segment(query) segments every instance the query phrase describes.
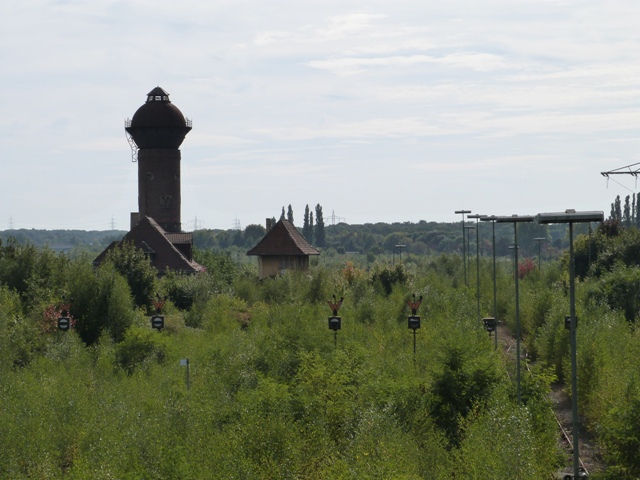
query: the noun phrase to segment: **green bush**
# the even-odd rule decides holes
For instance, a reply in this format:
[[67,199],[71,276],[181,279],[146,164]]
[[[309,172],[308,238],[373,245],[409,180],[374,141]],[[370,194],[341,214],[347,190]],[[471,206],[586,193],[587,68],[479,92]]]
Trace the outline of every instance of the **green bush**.
[[157,289],[157,271],[151,265],[149,260],[144,252],[132,243],[124,242],[109,250],[106,257],[106,262],[111,263],[117,272],[127,281],[134,303],[138,307],[143,307],[150,313],[152,305],[152,300],[155,296]]
[[133,326],[127,330],[123,341],[118,344],[115,351],[117,363],[130,374],[137,368],[146,362],[151,361],[161,364],[165,361],[167,355],[166,336],[149,328]]
[[119,274],[111,263],[105,263],[96,270],[90,265],[76,261],[71,267],[69,285],[70,296],[73,300],[70,311],[76,321],[76,330],[86,344],[94,344],[105,329],[115,341],[121,341],[124,337],[126,329],[131,325],[136,314],[133,310],[133,305],[128,284],[124,278]]

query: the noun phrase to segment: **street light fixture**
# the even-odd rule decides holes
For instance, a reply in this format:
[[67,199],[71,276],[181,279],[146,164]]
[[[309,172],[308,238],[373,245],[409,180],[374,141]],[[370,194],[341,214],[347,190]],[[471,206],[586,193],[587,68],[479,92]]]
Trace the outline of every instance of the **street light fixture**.
[[497,317],[497,298],[496,291],[497,293],[496,284],[496,256],[495,233],[495,223],[498,218],[494,215],[493,215],[480,218],[480,221],[491,221],[492,225],[492,243],[493,265],[493,317],[496,323],[496,326],[494,334],[495,347],[496,351],[498,346]]
[[582,223],[601,222],[605,219],[602,211],[585,211],[577,212],[571,208],[563,212],[541,213],[536,216],[536,221],[540,224],[544,224],[561,223],[569,225],[569,253],[570,275],[570,336],[571,352],[572,400],[573,472],[574,478],[578,478],[579,474],[579,439],[578,430],[579,426],[578,419],[577,362],[576,328],[577,324],[575,301],[575,270],[573,246],[573,223]]
[[498,223],[513,223],[514,229],[514,276],[515,280],[516,326],[516,366],[517,388],[517,395],[518,403],[521,403],[521,381],[520,366],[521,362],[520,345],[521,341],[520,326],[519,299],[519,283],[518,252],[517,229],[517,223],[531,222],[534,220],[534,216],[527,216],[513,215],[511,216],[498,216],[495,221]]
[[465,231],[465,223],[464,219],[464,215],[472,212],[469,210],[457,210],[453,213],[462,215],[462,230],[463,236],[462,234],[463,244],[463,266],[465,285],[468,285],[466,267],[466,254]]
[[476,287],[477,307],[477,311],[478,319],[481,320],[480,309],[480,286],[479,263],[479,221],[486,215],[475,214],[473,215],[468,215],[467,218],[476,219],[476,282]]

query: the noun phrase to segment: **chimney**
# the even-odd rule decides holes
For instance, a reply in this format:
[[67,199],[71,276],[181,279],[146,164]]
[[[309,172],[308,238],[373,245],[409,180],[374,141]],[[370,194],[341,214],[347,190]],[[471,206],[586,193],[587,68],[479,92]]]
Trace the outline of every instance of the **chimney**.
[[140,216],[139,212],[131,212],[130,217],[130,229],[132,229],[136,226],[137,226],[140,220]]
[[270,218],[266,218],[266,229],[267,233],[272,227],[272,219]]

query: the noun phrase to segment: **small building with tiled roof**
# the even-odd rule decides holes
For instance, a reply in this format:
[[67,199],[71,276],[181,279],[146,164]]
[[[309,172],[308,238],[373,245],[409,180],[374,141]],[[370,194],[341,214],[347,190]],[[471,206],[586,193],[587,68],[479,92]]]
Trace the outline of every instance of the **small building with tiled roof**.
[[309,256],[321,254],[318,250],[311,246],[298,230],[288,221],[284,219],[277,222],[271,229],[269,218],[267,224],[267,233],[257,245],[246,253],[250,256],[258,256],[259,278],[261,279],[283,273],[286,269],[299,270],[306,270],[309,266]]
[[144,252],[153,267],[157,269],[159,274],[163,275],[171,271],[192,274],[204,271],[204,267],[193,260],[192,253],[192,233],[178,233],[166,232],[152,217],[144,216],[120,241],[112,242],[94,261],[94,265],[99,265],[105,260],[109,251],[124,243],[129,242]]

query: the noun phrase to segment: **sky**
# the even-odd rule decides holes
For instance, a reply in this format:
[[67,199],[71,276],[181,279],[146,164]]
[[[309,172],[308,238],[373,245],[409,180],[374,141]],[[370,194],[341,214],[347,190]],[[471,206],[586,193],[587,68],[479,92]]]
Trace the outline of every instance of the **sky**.
[[490,215],[534,214],[568,209],[604,211],[606,217],[615,198],[640,191],[636,178],[630,175],[605,178],[600,173],[640,162],[640,1],[464,0],[457,1],[261,0],[25,0],[2,3],[0,20],[0,230],[15,228],[98,230],[129,229],[130,212],[137,211],[137,171],[123,125],[145,101],[147,92],[160,85],[194,126],[182,145],[182,229],[246,227],[280,215],[282,207],[292,206],[296,225],[302,225],[305,206],[322,205],[325,225],[345,221],[349,224],[461,220],[455,209]]

